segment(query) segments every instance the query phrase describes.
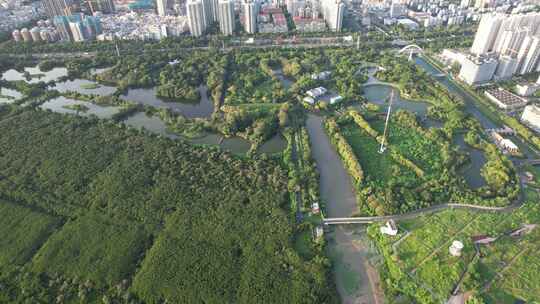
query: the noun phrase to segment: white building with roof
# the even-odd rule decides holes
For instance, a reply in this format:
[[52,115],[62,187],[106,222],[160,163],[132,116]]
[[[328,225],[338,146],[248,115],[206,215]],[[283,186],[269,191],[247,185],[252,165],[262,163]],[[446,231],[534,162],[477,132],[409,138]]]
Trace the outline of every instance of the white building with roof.
[[463,60],[459,74],[459,78],[468,84],[472,85],[489,81],[492,79],[495,73],[498,63],[496,59],[491,57],[469,56]]
[[501,25],[506,16],[502,14],[487,14],[482,17],[480,23],[479,23],[477,32],[471,48],[471,53],[479,55],[484,54],[492,50],[494,45],[497,38],[498,32]]
[[390,220],[386,222],[384,226],[380,227],[380,233],[388,235],[393,236],[397,235],[398,231],[397,225],[395,224],[394,220]]
[[449,251],[451,255],[456,257],[460,257],[461,255],[462,250],[464,247],[463,243],[457,240],[454,240],[449,248]]
[[485,96],[499,108],[507,112],[512,112],[522,108],[526,106],[527,100],[524,98],[514,94],[504,89],[499,87],[499,88],[487,90],[484,92]]
[[540,108],[536,105],[530,105],[525,107],[521,117],[521,121],[529,127],[535,131],[540,133]]

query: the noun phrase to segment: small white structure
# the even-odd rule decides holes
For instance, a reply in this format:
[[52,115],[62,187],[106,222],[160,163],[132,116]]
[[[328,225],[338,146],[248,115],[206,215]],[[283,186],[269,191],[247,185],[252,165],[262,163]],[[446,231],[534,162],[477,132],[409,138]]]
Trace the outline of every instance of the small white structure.
[[521,84],[517,84],[515,88],[518,95],[523,96],[530,96],[534,94],[540,89],[540,85],[539,85],[535,83],[523,83]]
[[339,95],[331,98],[330,99],[330,104],[334,104],[340,102],[343,98],[343,97]]
[[323,87],[319,87],[307,91],[306,94],[313,98],[317,98],[325,94],[326,94],[327,90]]
[[452,256],[459,257],[461,256],[461,252],[464,246],[462,242],[456,240],[454,241],[453,241],[451,246],[449,247],[449,251]]
[[392,220],[390,220],[386,222],[385,226],[380,227],[380,233],[388,235],[393,236],[397,235],[398,231],[398,229],[394,221]]
[[509,139],[503,138],[500,142],[501,147],[511,153],[518,153],[519,151],[519,150],[518,146]]
[[315,104],[315,102],[314,98],[307,96],[303,98],[303,101],[309,104]]
[[465,82],[470,85],[487,82],[491,80],[495,73],[498,63],[497,59],[491,57],[481,56],[466,56],[461,63],[461,68],[458,77]]
[[525,107],[521,117],[521,121],[531,128],[537,132],[540,132],[540,107],[539,107],[535,105],[530,105]]
[[316,239],[318,239],[322,237],[324,233],[324,231],[321,225],[319,225],[315,227],[314,235]]
[[456,50],[448,49],[444,49],[441,55],[441,56],[446,62],[451,64],[456,62],[460,64],[461,65],[464,61],[466,57],[467,56],[463,53]]
[[312,213],[317,214],[320,212],[320,208],[318,203],[316,202],[314,202],[311,207],[312,211]]
[[312,74],[311,77],[312,80],[328,80],[330,78],[331,72],[329,71],[322,71],[324,72],[316,73]]
[[419,24],[410,19],[406,18],[402,18],[404,19],[398,19],[397,21],[398,25],[402,25],[406,27],[407,29],[412,30],[416,30],[419,28]]

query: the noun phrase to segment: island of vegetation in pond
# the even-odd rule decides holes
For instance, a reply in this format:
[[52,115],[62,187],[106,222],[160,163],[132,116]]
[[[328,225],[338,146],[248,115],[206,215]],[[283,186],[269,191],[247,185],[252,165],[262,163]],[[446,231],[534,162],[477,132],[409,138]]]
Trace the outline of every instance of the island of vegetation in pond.
[[96,89],[102,87],[97,83],[84,83],[86,84],[82,84],[79,86],[83,89]]
[[[291,302],[334,303],[336,299],[329,282],[328,261],[323,257],[304,259],[294,250],[291,235],[295,229],[287,205],[286,176],[276,161],[264,158],[241,159],[215,149],[198,148],[182,142],[143,134],[136,130],[121,128],[109,121],[76,117],[17,107],[3,107],[0,113],[0,124],[3,130],[0,164],[0,191],[2,195],[0,206],[3,216],[2,242],[9,242],[0,248],[0,302],[27,302],[122,301],[126,299],[135,303],[181,302],[238,303],[268,302],[279,303]],[[18,242],[10,242],[15,236]]]
[[88,111],[89,109],[89,107],[85,105],[81,104],[72,104],[70,105],[66,105],[62,106],[63,108],[77,111],[78,112],[82,112],[84,113]]

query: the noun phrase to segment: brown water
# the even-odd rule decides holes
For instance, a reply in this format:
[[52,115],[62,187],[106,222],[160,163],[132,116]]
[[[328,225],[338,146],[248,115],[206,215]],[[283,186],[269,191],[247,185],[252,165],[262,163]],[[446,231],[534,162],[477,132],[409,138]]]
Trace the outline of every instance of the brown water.
[[[343,303],[374,303],[373,297],[365,265],[367,261],[365,246],[363,240],[365,236],[365,227],[360,225],[352,226],[333,226],[325,235],[328,245],[328,255],[332,261],[334,277],[338,291]],[[320,187],[321,199],[325,206],[325,217],[351,217],[358,209],[351,179],[334,147],[331,143],[322,125],[323,118],[313,114],[309,114],[306,124],[311,143],[312,154],[316,162],[320,175]]]

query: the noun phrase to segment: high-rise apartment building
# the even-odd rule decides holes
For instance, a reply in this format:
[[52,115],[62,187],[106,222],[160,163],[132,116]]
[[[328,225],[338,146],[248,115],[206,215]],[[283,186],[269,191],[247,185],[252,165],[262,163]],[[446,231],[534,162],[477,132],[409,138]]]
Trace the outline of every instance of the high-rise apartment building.
[[157,12],[159,16],[165,16],[167,12],[167,7],[168,1],[166,0],[156,0],[156,4]]
[[89,9],[90,9],[91,13],[100,12],[106,14],[110,14],[115,12],[115,6],[113,0],[88,0],[84,2],[86,2]]
[[[489,57],[498,59],[498,65],[495,74],[495,78],[500,79],[508,78],[517,73],[522,75],[540,70],[540,13],[536,12],[525,14],[487,14],[483,16],[480,23],[471,49],[471,53],[484,57],[489,54]],[[469,75],[476,74],[471,72],[477,70],[471,61],[467,61],[462,64],[462,75]],[[482,82],[472,77],[468,78],[476,80],[469,83]],[[488,75],[488,73],[480,73],[484,75]],[[479,77],[479,79],[485,79],[485,77]]]
[[495,72],[495,77],[497,80],[508,79],[512,77],[515,73],[517,69],[518,65],[518,62],[516,58],[512,56],[508,55],[504,55],[499,58],[499,62]]
[[190,31],[193,36],[201,36],[206,29],[206,20],[204,9],[203,0],[189,0],[186,5],[187,9],[187,13]]
[[342,28],[343,18],[345,11],[345,4],[340,0],[321,0],[321,9],[325,20],[329,28],[333,31],[339,32]]
[[69,25],[69,21],[67,17],[65,16],[57,16],[53,18],[53,23],[62,41],[70,41],[71,39],[71,31]]
[[476,0],[475,3],[475,8],[481,9],[486,8],[492,7],[497,3],[493,0]]
[[42,3],[44,9],[47,16],[52,19],[56,16],[62,16],[71,15],[73,11],[74,4],[74,0],[43,0]]
[[495,73],[498,63],[496,59],[489,57],[473,56],[469,56],[471,57],[466,57],[462,63],[462,66],[458,77],[467,83],[472,85],[473,84],[483,83],[492,79]]
[[218,0],[202,0],[204,16],[205,20],[205,24],[208,26],[213,23],[217,21],[218,21]]
[[[219,0],[210,0],[211,2],[212,10],[213,14],[213,18],[212,21],[215,22],[219,22],[219,16],[220,12],[219,11],[220,9],[219,4]],[[233,6],[233,12],[234,10],[234,4]]]
[[221,32],[225,35],[232,35],[234,28],[235,24],[234,11],[234,3],[230,0],[221,0],[218,7],[219,19],[219,24]]
[[487,15],[484,15],[481,20],[472,46],[471,48],[471,52],[478,55],[487,53],[493,49],[496,40],[498,35],[499,29],[503,20],[504,20],[505,16],[501,14],[491,14]]
[[78,20],[72,20],[74,21],[69,21],[69,25],[73,41],[78,42],[84,41],[85,39],[85,32],[83,26],[82,21]]
[[54,18],[54,24],[58,33],[63,41],[73,41],[77,42],[86,40],[93,39],[98,35],[102,33],[101,23],[98,17],[89,16],[85,16],[81,14],[75,14],[68,16],[58,16]]
[[536,36],[527,36],[524,40],[519,51],[517,56],[518,62],[518,73],[522,75],[529,73],[534,72],[538,63],[538,59],[540,55],[540,37]]
[[257,31],[257,23],[258,5],[257,3],[253,1],[248,0],[243,4],[244,22],[244,28],[247,33],[256,33]]

